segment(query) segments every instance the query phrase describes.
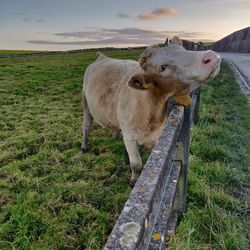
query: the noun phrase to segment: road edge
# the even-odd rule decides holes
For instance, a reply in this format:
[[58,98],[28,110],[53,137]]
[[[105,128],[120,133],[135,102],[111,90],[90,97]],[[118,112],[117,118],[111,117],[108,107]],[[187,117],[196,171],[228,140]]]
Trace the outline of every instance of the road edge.
[[248,79],[240,70],[231,60],[223,58],[223,60],[230,68],[232,70],[236,81],[239,85],[241,90],[246,96],[247,97],[249,106],[250,106],[250,84],[248,83]]

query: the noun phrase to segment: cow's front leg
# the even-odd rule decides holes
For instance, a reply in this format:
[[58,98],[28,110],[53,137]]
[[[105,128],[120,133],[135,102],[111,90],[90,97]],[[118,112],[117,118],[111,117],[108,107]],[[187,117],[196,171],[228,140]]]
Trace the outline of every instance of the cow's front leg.
[[136,182],[141,172],[142,168],[142,162],[138,148],[138,146],[137,142],[133,139],[128,138],[124,137],[124,141],[129,158],[132,174],[130,182],[130,185],[133,186]]

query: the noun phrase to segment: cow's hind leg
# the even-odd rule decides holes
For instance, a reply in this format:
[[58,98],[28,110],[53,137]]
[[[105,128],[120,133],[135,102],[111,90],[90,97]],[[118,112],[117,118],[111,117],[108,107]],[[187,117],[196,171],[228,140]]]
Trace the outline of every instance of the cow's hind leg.
[[122,140],[122,138],[123,138],[120,130],[116,131],[114,136],[115,140]]
[[142,168],[142,162],[138,148],[138,145],[136,141],[135,140],[124,137],[124,141],[129,158],[132,174],[130,182],[130,185],[133,186],[136,182],[141,172]]
[[88,148],[88,139],[90,132],[91,127],[93,120],[93,118],[89,110],[88,104],[86,98],[84,94],[83,95],[83,109],[84,113],[83,122],[83,141],[81,146],[81,150],[84,152],[86,152]]

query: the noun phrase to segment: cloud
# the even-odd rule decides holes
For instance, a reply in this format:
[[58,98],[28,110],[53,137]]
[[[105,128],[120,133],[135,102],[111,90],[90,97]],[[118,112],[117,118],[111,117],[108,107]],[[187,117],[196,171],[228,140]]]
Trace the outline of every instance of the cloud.
[[123,39],[121,38],[116,37],[112,38],[96,40],[78,41],[70,41],[66,42],[60,41],[55,41],[37,40],[31,40],[27,41],[28,43],[37,44],[63,45],[98,45],[102,46],[103,45],[107,46],[110,45],[110,46],[124,44],[131,44],[144,45],[140,39],[131,39],[127,38]]
[[22,21],[25,22],[30,22],[32,20],[29,18],[23,18]]
[[25,22],[35,22],[40,23],[46,21],[43,19],[37,19],[35,20],[31,18],[23,18],[22,21]]
[[156,20],[161,19],[167,16],[174,16],[178,15],[178,12],[176,8],[170,7],[166,7],[168,8],[160,8],[154,9],[154,10],[150,12],[146,11],[141,14],[137,15],[138,19],[143,20]]
[[24,13],[21,11],[17,11],[13,13],[16,15],[22,15]]
[[55,33],[53,34],[57,39],[51,41],[47,40],[28,40],[27,42],[32,44],[61,45],[74,45],[89,46],[93,45],[98,46],[111,46],[132,45],[130,44],[139,45],[151,45],[157,43],[164,43],[167,37],[171,38],[176,35],[184,39],[198,40],[202,38],[199,37],[210,37],[211,33],[196,32],[176,31],[158,31],[146,29],[133,28],[113,29],[103,29],[92,28],[85,31],[77,32],[67,32]]
[[130,38],[140,38],[145,39],[146,37],[148,38],[157,37],[160,39],[161,37],[165,37],[166,33],[166,32],[150,30],[134,28],[113,29],[108,29],[102,28],[104,29],[94,29],[86,31],[80,32],[68,32],[56,33],[53,35],[60,36],[66,38],[76,38],[87,39],[94,38],[94,39],[115,37]]
[[120,13],[117,13],[117,17],[122,18],[127,18],[131,17],[127,14],[122,12],[118,12]]
[[22,15],[25,13],[26,9],[24,8],[20,8],[22,9],[16,9],[16,11],[12,12],[10,12],[10,14],[19,15],[17,16]]

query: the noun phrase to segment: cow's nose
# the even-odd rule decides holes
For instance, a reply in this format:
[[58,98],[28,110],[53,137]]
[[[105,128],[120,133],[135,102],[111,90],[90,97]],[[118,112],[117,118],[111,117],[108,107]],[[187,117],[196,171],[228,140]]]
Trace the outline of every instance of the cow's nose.
[[204,65],[211,68],[212,70],[216,69],[219,64],[220,64],[221,60],[220,56],[216,53],[212,51],[210,51],[206,52],[203,56],[202,61],[203,65]]

